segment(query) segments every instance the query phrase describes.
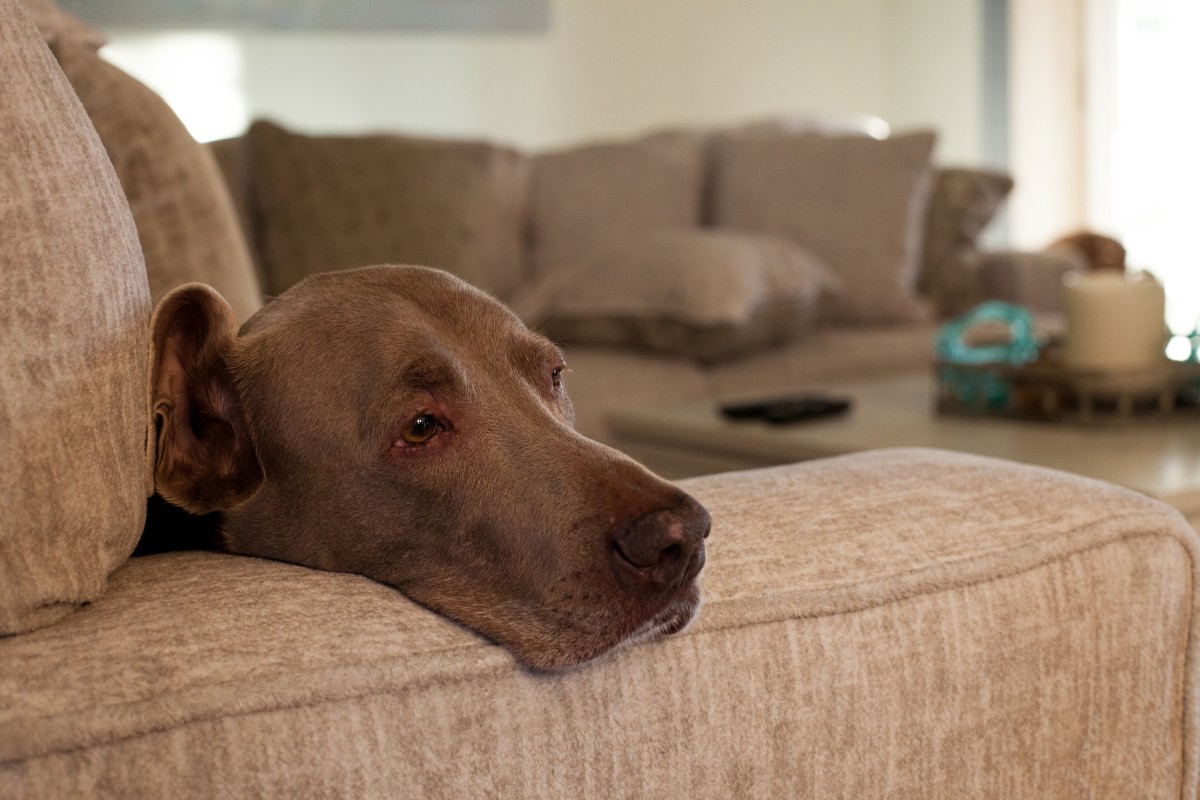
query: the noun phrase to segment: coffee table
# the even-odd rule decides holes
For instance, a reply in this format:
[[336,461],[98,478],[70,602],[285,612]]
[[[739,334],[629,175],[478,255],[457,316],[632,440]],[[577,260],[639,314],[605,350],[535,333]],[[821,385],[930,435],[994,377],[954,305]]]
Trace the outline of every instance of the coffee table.
[[1178,508],[1194,526],[1200,521],[1200,418],[1190,415],[1095,425],[942,415],[934,413],[934,383],[929,373],[815,386],[814,391],[853,397],[854,409],[842,416],[772,427],[759,421],[729,421],[710,403],[662,409],[632,409],[614,413],[608,418],[618,447],[666,477],[673,478],[786,463],[879,448],[917,446],[961,451],[1053,468],[1111,482],[1154,496]]

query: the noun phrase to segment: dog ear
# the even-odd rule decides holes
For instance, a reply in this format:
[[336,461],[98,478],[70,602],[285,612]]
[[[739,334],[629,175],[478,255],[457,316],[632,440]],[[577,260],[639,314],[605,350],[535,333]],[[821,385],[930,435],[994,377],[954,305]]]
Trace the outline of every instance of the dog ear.
[[237,336],[237,322],[229,305],[214,289],[202,284],[188,284],[174,290],[160,301],[152,319],[151,406],[156,437],[154,475],[156,491],[166,500],[195,514],[232,509],[251,499],[263,482],[263,473],[250,436],[244,410],[229,364]]

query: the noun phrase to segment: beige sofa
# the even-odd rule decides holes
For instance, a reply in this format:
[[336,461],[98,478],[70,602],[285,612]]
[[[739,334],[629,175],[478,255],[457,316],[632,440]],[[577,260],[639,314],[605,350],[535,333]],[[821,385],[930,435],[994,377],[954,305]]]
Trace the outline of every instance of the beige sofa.
[[939,323],[987,297],[1023,302],[1042,312],[1055,308],[1057,287],[1072,262],[1062,254],[983,252],[977,240],[1012,188],[1011,178],[995,171],[934,166],[935,135],[927,131],[903,132],[879,141],[858,130],[784,119],[712,130],[662,130],[629,140],[597,142],[532,154],[488,142],[423,139],[397,135],[309,136],[260,120],[242,137],[213,143],[265,290],[278,293],[311,272],[385,262],[427,263],[452,271],[509,303],[527,321],[567,347],[580,431],[609,442],[606,414],[618,406],[674,404],[780,392],[825,381],[927,368],[932,358],[932,335]]
[[[191,551],[129,558],[141,531],[147,494],[145,382],[150,260],[195,235],[194,230],[153,230],[156,213],[187,227],[181,207],[209,208],[206,223],[232,218],[228,199],[193,192],[215,168],[203,154],[160,174],[152,159],[131,182],[118,145],[158,140],[127,126],[117,139],[81,75],[97,71],[89,32],[42,2],[26,1],[41,33],[16,0],[0,0],[0,275],[0,653],[0,797],[874,797],[1195,797],[1198,783],[1196,533],[1169,507],[1113,486],[1014,464],[932,451],[890,451],[686,482],[714,518],[701,618],[683,635],[622,650],[562,675],[524,672],[504,651],[368,579],[250,558]],[[129,125],[162,111],[142,94]]]

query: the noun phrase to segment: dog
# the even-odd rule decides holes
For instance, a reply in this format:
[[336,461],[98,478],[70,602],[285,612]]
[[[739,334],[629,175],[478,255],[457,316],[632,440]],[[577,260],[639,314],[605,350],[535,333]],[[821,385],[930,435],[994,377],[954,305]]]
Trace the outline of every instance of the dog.
[[155,489],[167,502],[194,514],[216,515],[218,549],[370,577],[494,640],[535,671],[571,668],[631,641],[676,633],[697,614],[710,515],[696,500],[624,455],[577,433],[564,381],[565,358],[551,342],[526,328],[503,304],[447,273],[423,267],[378,266],[311,276],[272,300],[238,330],[230,306],[208,286],[190,283],[163,297],[152,318],[151,406]]

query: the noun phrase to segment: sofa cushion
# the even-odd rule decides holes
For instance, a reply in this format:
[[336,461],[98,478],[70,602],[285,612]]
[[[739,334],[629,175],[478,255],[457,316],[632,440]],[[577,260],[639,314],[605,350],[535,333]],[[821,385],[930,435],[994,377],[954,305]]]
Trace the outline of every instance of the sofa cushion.
[[823,382],[852,380],[868,376],[908,373],[928,369],[932,359],[932,342],[938,326],[932,321],[884,326],[852,325],[825,325],[776,351],[752,354],[743,359],[718,365],[706,373],[710,397],[739,398],[797,390],[817,390]]
[[262,306],[262,298],[250,254],[227,189],[211,152],[195,141],[168,105],[146,86],[96,55],[90,48],[65,43],[53,46],[56,57],[87,111],[114,166],[132,210],[147,267],[152,300],[156,303],[174,287],[194,281],[212,285],[231,305],[241,322]]
[[628,239],[563,266],[540,278],[514,306],[519,315],[555,341],[574,346],[596,345],[626,347],[691,358],[703,363],[724,360],[794,339],[811,328],[816,318],[819,299],[835,285],[828,268],[813,255],[783,238],[726,232],[683,229],[662,231]]
[[149,296],[134,223],[114,171],[85,112],[39,34],[15,0],[0,0],[0,233],[0,271],[5,285],[0,317],[0,634],[19,632],[49,624],[102,595],[108,574],[128,557],[141,534],[148,486],[144,467],[146,355]]
[[434,797],[621,797],[651,786],[664,797],[869,797],[883,787],[900,797],[1190,797],[1196,782],[1196,535],[1175,512],[1140,495],[1067,475],[973,457],[926,451],[888,451],[684,482],[683,486],[714,513],[701,617],[683,634],[621,650],[567,673],[548,675],[521,671],[507,652],[371,580],[256,559],[192,552],[133,559],[113,577],[112,592],[61,626],[0,642],[0,782],[14,796],[118,796],[393,797],[398,794]]
[[701,219],[707,138],[701,134],[682,131],[662,131],[631,141],[593,144],[537,155],[534,160],[531,220],[534,271],[539,277],[563,269],[571,269],[594,253],[608,250],[634,236],[670,229],[698,228]]
[[248,132],[261,235],[260,254],[269,291],[279,293],[311,273],[386,263],[425,265],[443,269],[505,300],[525,278],[523,217],[528,191],[527,158],[514,150],[483,142],[422,139],[391,135],[313,137],[290,132],[274,124],[259,121]]
[[998,211],[1013,186],[1013,178],[1001,172],[961,168],[944,168],[937,170],[925,223],[922,262],[918,287],[922,294],[932,301],[940,315],[946,317],[962,313],[982,299],[978,284],[978,277],[972,269],[980,235]]
[[916,294],[917,269],[930,181],[930,160],[935,134],[923,131],[880,140],[862,136],[832,136],[813,133],[760,133],[750,136],[728,134],[717,137],[714,160],[713,222],[719,226],[789,236],[827,262],[844,282],[844,290],[828,307],[831,320],[860,323],[889,323],[920,319],[928,313]]
[[244,240],[251,245],[251,256],[259,271],[258,254],[254,249],[261,238],[253,193],[249,148],[246,136],[238,136],[206,143],[206,147],[213,155],[229,193],[240,225]]
[[974,270],[978,277],[981,295],[989,299],[998,299],[1025,306],[1037,313],[1054,315],[1063,313],[1064,279],[1067,273],[1074,271],[1087,271],[1087,262],[1079,255],[1068,250],[1057,249],[1037,252],[1027,251],[992,251],[977,253],[973,256]]
[[94,51],[105,44],[109,38],[103,32],[65,11],[52,0],[20,0],[27,14],[37,26],[46,42],[52,46],[71,43],[85,46]]

